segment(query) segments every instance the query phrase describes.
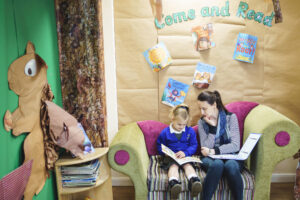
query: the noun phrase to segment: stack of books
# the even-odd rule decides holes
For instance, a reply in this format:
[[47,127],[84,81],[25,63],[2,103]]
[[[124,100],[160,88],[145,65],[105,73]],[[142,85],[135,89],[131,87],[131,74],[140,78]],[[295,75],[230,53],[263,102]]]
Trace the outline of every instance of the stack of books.
[[62,186],[65,187],[77,187],[92,186],[96,184],[96,181],[99,175],[100,162],[97,158],[96,160],[91,161],[77,165],[67,166],[62,166],[61,168],[62,182]]

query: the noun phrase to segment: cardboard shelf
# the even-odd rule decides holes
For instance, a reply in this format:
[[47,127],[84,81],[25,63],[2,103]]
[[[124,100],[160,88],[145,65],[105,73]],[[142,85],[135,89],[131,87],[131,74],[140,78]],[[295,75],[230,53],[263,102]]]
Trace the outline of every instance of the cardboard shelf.
[[[83,159],[77,158],[73,158],[69,156],[64,156],[58,160],[55,164],[55,170],[57,186],[58,193],[58,197],[60,200],[69,199],[81,199],[85,195],[98,197],[101,196],[106,196],[110,199],[112,199],[112,193],[111,178],[110,167],[107,160],[107,153],[110,148],[95,148],[95,152],[85,155]],[[62,179],[60,167],[62,166],[73,165],[84,163],[95,159],[99,159],[100,163],[99,176],[96,181],[95,185],[91,186],[83,187],[62,187]],[[102,191],[106,191],[105,194],[100,194],[104,192]],[[102,188],[105,187],[105,190]]]
[[69,156],[63,156],[58,160],[56,161],[55,165],[58,166],[73,165],[82,163],[97,159],[98,158],[103,157],[101,156],[106,155],[109,149],[108,147],[103,147],[105,148],[95,148],[95,152],[88,154],[84,155],[83,159],[77,158],[73,158],[68,155]]

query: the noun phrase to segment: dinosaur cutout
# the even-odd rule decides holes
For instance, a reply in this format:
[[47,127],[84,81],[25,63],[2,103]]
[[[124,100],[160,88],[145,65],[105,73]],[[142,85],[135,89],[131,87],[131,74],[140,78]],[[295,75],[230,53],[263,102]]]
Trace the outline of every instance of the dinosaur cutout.
[[29,133],[26,137],[23,145],[25,158],[24,163],[29,160],[33,160],[32,168],[32,172],[25,190],[24,195],[24,200],[32,199],[34,195],[39,193],[42,189],[48,176],[45,166],[45,159],[44,148],[43,133],[40,126],[40,114],[41,100],[43,88],[47,86],[47,66],[43,60],[35,52],[34,45],[28,41],[25,55],[15,60],[10,66],[8,72],[8,80],[10,89],[14,91],[19,97],[19,106],[12,114],[7,110],[4,119],[4,125],[7,131],[12,130],[13,135],[18,136],[23,133]]
[[51,102],[54,97],[50,87],[47,81],[47,66],[43,59],[35,53],[34,45],[28,41],[25,55],[15,60],[10,66],[8,72],[8,80],[10,89],[14,91],[19,97],[19,107],[12,113],[7,109],[4,118],[4,126],[7,131],[12,130],[12,134],[17,136],[23,133],[29,133],[26,137],[23,144],[25,158],[24,163],[29,160],[33,160],[32,167],[32,171],[24,193],[24,200],[31,200],[35,194],[38,194],[42,189],[48,176],[48,169],[53,169],[54,162],[58,159],[58,146],[64,148],[72,153],[76,156],[82,158],[84,154],[84,142],[85,138],[84,133],[78,125],[77,120],[71,115],[55,104]]
[[84,144],[85,138],[83,130],[78,126],[78,121],[70,114],[54,103],[50,101],[45,101],[46,113],[47,117],[49,120],[48,127],[49,131],[49,135],[54,144],[55,144],[70,151],[74,155],[80,158],[83,158],[84,152]]

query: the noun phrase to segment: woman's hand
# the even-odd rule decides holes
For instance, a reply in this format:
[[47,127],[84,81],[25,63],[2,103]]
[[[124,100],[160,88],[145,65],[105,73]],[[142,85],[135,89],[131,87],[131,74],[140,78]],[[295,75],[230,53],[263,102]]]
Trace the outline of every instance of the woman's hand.
[[206,147],[201,147],[201,151],[202,155],[206,157],[206,156],[210,155],[214,155],[215,154],[215,150],[214,149],[210,149]]
[[205,116],[203,119],[204,119],[206,123],[210,124],[212,126],[217,126],[217,119],[210,117]]
[[201,147],[201,151],[202,155],[206,157],[207,156],[209,155],[209,148],[205,147]]
[[185,153],[182,151],[180,151],[176,153],[176,157],[179,158],[184,158],[185,157]]

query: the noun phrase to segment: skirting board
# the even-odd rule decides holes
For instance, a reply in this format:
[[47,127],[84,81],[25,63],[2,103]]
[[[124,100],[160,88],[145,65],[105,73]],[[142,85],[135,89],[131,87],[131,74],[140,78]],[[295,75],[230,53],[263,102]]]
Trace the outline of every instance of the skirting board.
[[[272,173],[272,178],[271,182],[275,183],[278,182],[295,182],[295,178],[296,174],[292,173],[274,173],[273,175]],[[112,177],[112,186],[133,186],[133,184],[129,177]]]
[[296,174],[294,173],[273,173],[272,176],[271,182],[295,182],[295,180]]
[[112,177],[112,186],[133,186],[133,184],[129,177]]

